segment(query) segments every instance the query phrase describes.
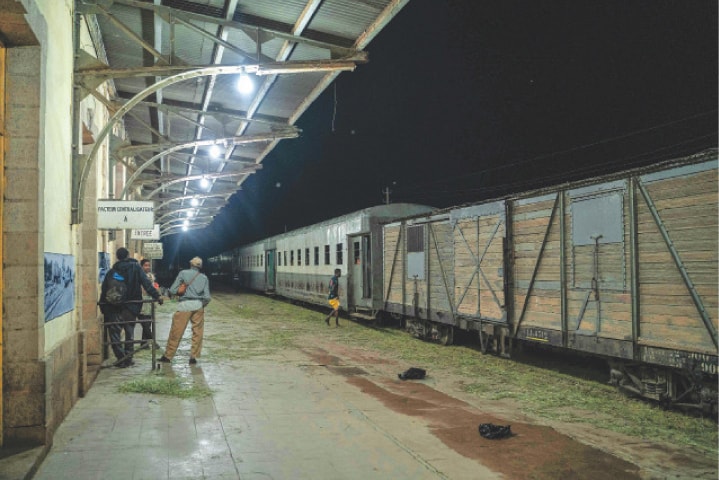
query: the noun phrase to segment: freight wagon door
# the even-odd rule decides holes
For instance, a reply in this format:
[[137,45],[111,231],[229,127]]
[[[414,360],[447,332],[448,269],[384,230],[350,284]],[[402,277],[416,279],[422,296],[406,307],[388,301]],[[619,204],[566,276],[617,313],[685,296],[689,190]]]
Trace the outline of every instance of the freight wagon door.
[[507,323],[507,317],[505,304],[504,259],[504,247],[506,235],[506,215],[503,201],[474,206],[453,211],[450,220],[453,227],[453,236],[455,257],[454,264],[454,290],[455,314],[462,316],[495,323]]

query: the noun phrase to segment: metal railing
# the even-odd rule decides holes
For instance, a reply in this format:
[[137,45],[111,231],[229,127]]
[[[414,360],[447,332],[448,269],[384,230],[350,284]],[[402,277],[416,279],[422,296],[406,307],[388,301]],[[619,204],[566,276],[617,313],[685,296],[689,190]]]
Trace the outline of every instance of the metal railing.
[[[133,347],[128,354],[112,363],[112,366],[117,366],[125,362],[132,361],[135,353],[145,348],[144,344],[140,349],[133,348],[137,344],[141,344],[148,343],[151,351],[151,371],[160,366],[156,361],[156,352],[159,348],[156,342],[156,318],[155,314],[156,310],[155,303],[158,301],[151,299],[138,300],[123,302],[119,304],[114,304],[98,302],[98,305],[111,305],[115,307],[121,307],[128,304],[149,303],[151,306],[150,318],[144,318],[142,313],[132,320],[108,322],[103,317],[103,360],[109,359],[109,351],[113,345],[126,345],[130,343]],[[132,324],[134,329],[138,324],[142,325],[150,322],[151,339],[135,339],[133,334],[133,340],[129,342],[124,340],[113,342],[110,336],[110,325],[120,325],[120,326]]]

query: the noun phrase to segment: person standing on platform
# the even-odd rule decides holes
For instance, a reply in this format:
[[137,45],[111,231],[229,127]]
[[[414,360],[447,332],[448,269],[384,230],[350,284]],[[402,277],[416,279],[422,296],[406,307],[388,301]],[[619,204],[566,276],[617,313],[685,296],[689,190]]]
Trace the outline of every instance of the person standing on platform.
[[332,310],[326,318],[325,322],[329,327],[330,323],[330,319],[334,314],[336,326],[339,326],[339,309],[340,305],[339,290],[339,279],[341,276],[341,269],[335,269],[334,276],[330,279],[329,284],[328,302],[332,308]]
[[[169,290],[172,295],[179,295],[177,310],[173,316],[172,323],[164,355],[160,358],[160,362],[170,363],[176,352],[180,341],[189,321],[192,325],[192,340],[189,364],[196,364],[201,353],[204,329],[204,308],[211,300],[208,278],[200,272],[202,265],[202,258],[196,257],[190,260],[190,269],[181,270]],[[181,291],[181,285],[185,287],[184,295]]]
[[[142,339],[141,348],[148,347],[153,338],[152,331],[152,305],[149,303],[143,303],[142,306],[141,311],[138,317],[142,330]],[[151,272],[151,261],[148,259],[144,259],[139,262],[142,269],[155,288],[159,291],[159,286],[156,281],[155,275]],[[144,301],[150,299],[151,297],[143,287],[142,289]],[[155,348],[159,348],[159,346],[155,342]]]
[[[117,260],[105,277],[102,284],[99,304],[107,324],[112,348],[118,362],[116,366],[123,368],[135,364],[132,360],[134,337],[134,327],[142,306],[142,288],[161,305],[163,300],[159,293],[140,266],[136,259],[129,257],[129,252],[126,248],[122,247],[117,250],[116,255]],[[112,278],[114,282],[124,283],[125,291],[121,302],[112,303],[108,302],[108,289]],[[125,331],[125,338],[123,343],[121,337],[121,331]]]

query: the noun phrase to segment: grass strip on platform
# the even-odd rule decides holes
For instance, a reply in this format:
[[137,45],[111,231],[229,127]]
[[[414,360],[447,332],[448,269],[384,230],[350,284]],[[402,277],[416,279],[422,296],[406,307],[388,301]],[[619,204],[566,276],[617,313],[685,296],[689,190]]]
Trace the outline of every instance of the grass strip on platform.
[[117,389],[123,393],[136,393],[162,395],[185,399],[194,399],[208,397],[213,393],[208,387],[195,385],[191,383],[184,382],[179,378],[173,378],[160,375],[151,375],[131,380],[120,385]]

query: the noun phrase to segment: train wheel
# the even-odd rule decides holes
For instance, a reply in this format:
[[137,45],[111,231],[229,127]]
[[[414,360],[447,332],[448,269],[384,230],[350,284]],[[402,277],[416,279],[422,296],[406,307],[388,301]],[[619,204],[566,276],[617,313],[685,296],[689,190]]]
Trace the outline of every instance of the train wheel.
[[480,329],[478,332],[479,336],[480,350],[482,354],[487,354],[489,349],[489,345],[491,341],[491,335],[488,334],[484,332]]
[[443,345],[449,345],[453,344],[454,329],[453,326],[443,325],[437,327],[439,331],[439,342]]

